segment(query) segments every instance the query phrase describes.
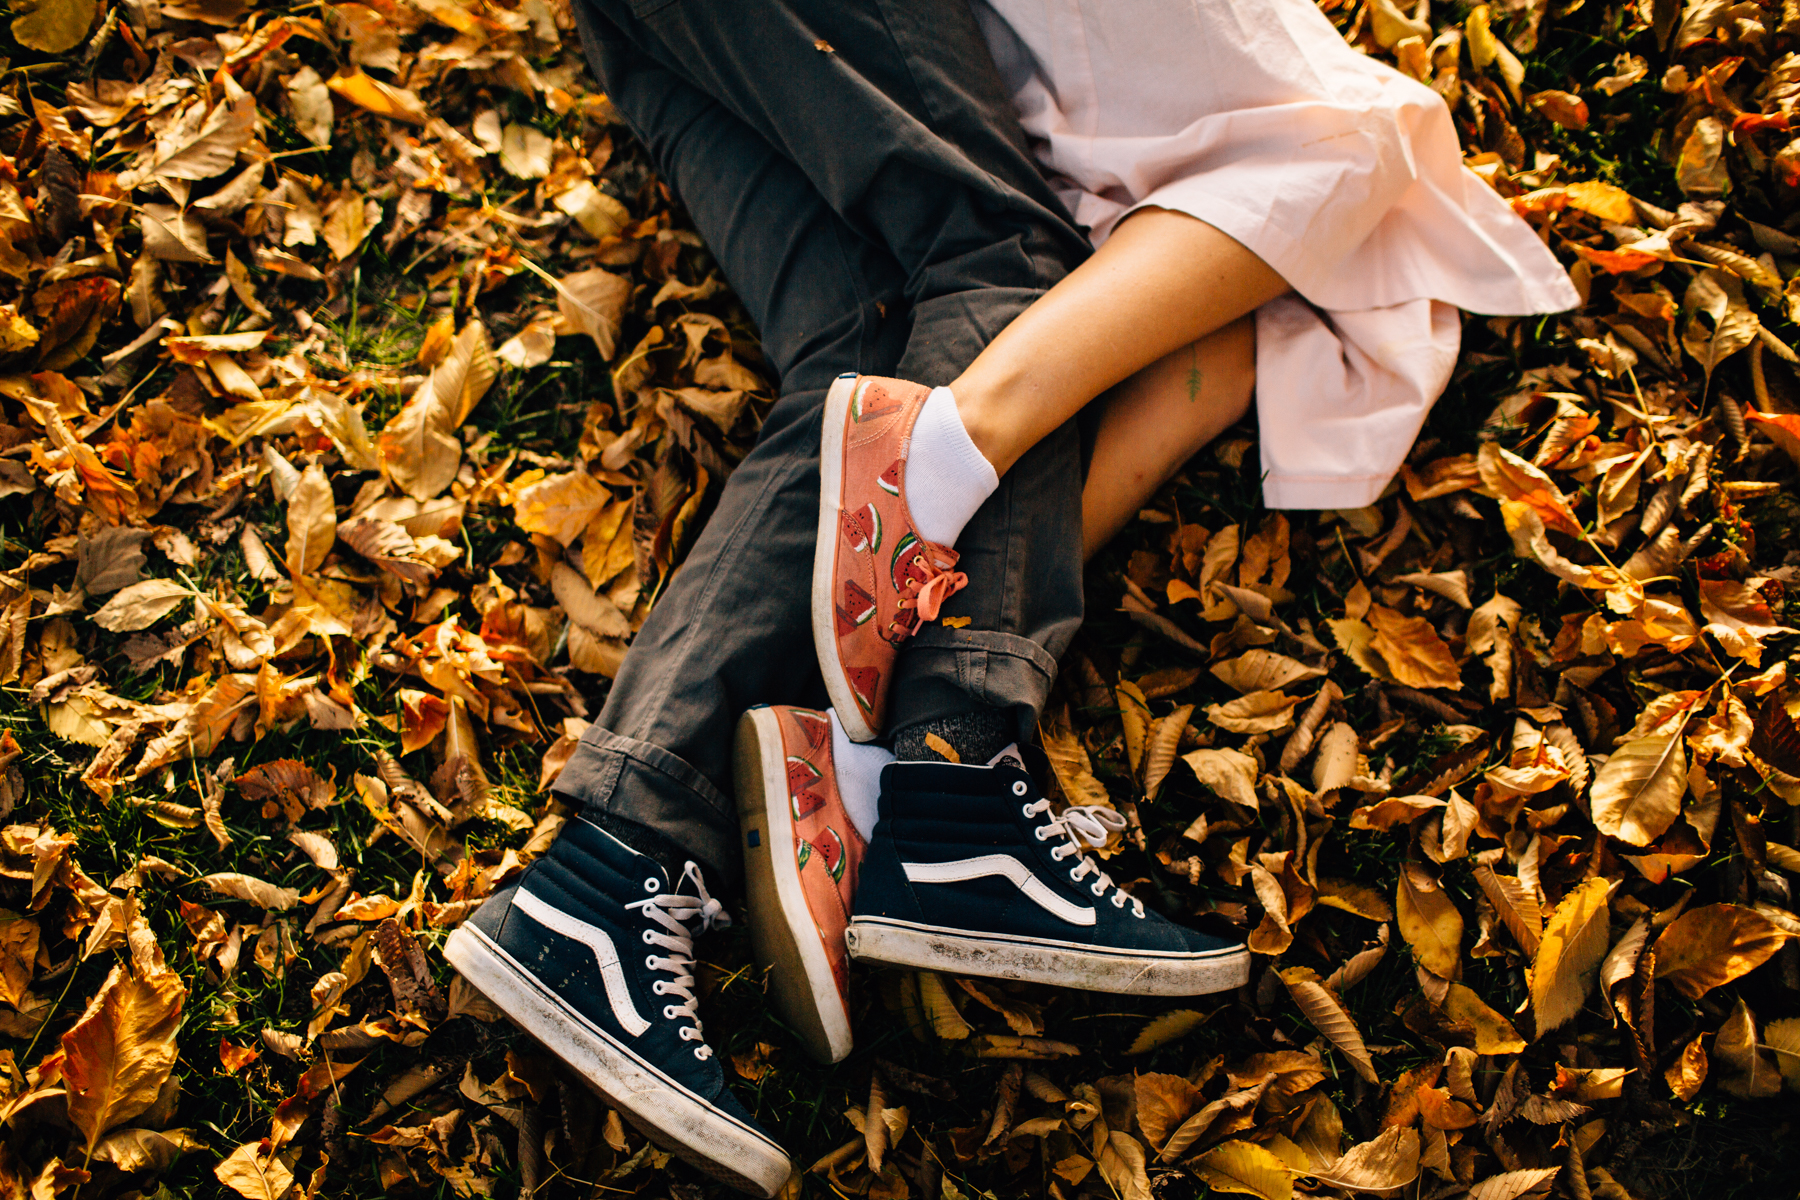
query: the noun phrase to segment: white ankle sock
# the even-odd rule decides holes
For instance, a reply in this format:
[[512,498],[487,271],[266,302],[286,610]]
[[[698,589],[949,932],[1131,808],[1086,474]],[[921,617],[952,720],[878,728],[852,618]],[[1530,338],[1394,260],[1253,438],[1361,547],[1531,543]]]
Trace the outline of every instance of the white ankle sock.
[[961,419],[951,390],[940,386],[931,392],[913,426],[905,469],[906,500],[921,538],[945,546],[953,546],[969,519],[998,486],[998,475],[971,439]]
[[840,797],[848,814],[865,842],[869,840],[877,821],[881,769],[894,760],[894,755],[880,744],[851,742],[833,710],[829,712],[832,741],[833,763]]

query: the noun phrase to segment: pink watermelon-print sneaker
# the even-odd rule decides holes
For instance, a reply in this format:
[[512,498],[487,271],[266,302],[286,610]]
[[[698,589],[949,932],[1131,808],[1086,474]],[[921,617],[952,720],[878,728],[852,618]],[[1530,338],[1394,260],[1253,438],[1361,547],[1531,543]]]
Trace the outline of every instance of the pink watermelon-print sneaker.
[[904,494],[903,478],[911,431],[931,389],[905,381],[847,374],[836,379],[826,399],[822,440],[820,517],[812,589],[812,625],[821,669],[838,718],[852,741],[872,741],[883,731],[893,665],[902,644],[925,622],[936,619],[942,602],[967,584],[967,575],[953,570],[959,557],[952,549],[923,540],[917,533]]
[[842,804],[833,764],[829,714],[805,708],[769,706],[750,709],[739,721],[735,751],[735,783],[744,849],[752,939],[758,962],[768,969],[769,990],[778,1008],[813,1057],[826,1064],[843,1060],[852,1047],[848,999],[849,963],[845,934],[865,844]]

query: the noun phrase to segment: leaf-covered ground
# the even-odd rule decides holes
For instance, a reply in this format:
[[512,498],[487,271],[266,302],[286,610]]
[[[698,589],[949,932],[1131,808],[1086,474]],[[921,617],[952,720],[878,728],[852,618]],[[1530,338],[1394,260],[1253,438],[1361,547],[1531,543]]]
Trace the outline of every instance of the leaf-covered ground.
[[[452,976],[438,951],[447,932],[546,845],[566,816],[546,790],[772,397],[755,338],[701,244],[583,71],[566,0],[385,0],[250,9],[244,0],[46,0],[12,9],[0,97],[0,1188],[15,1197],[705,1195],[717,1190],[646,1144]],[[1042,729],[1064,795],[1128,814],[1108,868],[1170,914],[1239,931],[1259,956],[1246,991],[1185,1006],[901,973],[859,973],[857,1054],[831,1071],[808,1064],[769,1012],[741,929],[704,943],[707,1034],[800,1167],[795,1194],[895,1197],[1383,1194],[1487,1200],[1760,1196],[1796,1177],[1791,1090],[1800,1089],[1800,704],[1787,593],[1800,563],[1800,375],[1797,368],[1800,10],[1748,0],[1521,0],[1492,8],[1347,0],[1326,7],[1356,45],[1433,84],[1458,115],[1471,163],[1569,263],[1586,305],[1555,319],[1468,320],[1457,378],[1388,497],[1358,512],[1273,515],[1258,506],[1253,429],[1205,451],[1093,567],[1086,625]]]

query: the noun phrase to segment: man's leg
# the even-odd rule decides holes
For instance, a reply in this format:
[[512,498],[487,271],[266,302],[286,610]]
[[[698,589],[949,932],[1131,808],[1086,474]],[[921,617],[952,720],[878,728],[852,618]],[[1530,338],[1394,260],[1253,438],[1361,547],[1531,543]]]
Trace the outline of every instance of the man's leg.
[[693,856],[728,885],[735,882],[740,863],[735,812],[728,798],[733,728],[744,709],[763,703],[821,703],[824,697],[810,649],[807,598],[818,487],[819,414],[830,379],[841,370],[891,371],[905,345],[901,270],[885,252],[850,231],[795,166],[713,99],[616,39],[604,24],[584,19],[583,39],[604,67],[610,96],[638,132],[662,177],[682,199],[758,327],[782,391],[751,451],[732,473],[704,530],[633,641],[596,722],[558,780],[556,790],[591,819],[671,861]]
[[[714,94],[796,162],[850,226],[887,248],[905,270],[912,331],[894,375],[928,386],[949,385],[1008,323],[1088,255],[1088,246],[1038,171],[978,27],[964,0],[782,0],[745,7],[741,0],[637,1],[619,27],[650,54]],[[960,568],[972,582],[941,610],[950,623],[931,623],[910,641],[894,665],[887,724],[902,757],[922,755],[927,730],[982,758],[1028,730],[1047,695],[1058,658],[1082,620],[1079,443],[1072,426],[1047,436],[1014,467],[956,540]],[[590,0],[600,10],[616,12],[621,0]]]
[[[643,138],[764,331],[765,347],[784,374],[784,395],[753,454],[736,470],[714,518],[635,642],[598,722],[557,788],[587,812],[656,830],[728,877],[736,870],[735,825],[725,798],[731,724],[750,703],[805,701],[817,695],[805,607],[816,516],[819,390],[836,371],[896,372],[933,383],[952,379],[1013,316],[1064,273],[1086,245],[1065,221],[1025,153],[1008,103],[962,0],[924,5],[968,26],[965,42],[938,28],[946,62],[916,61],[922,40],[912,16],[894,36],[867,5],[823,6],[837,62],[816,78],[800,79],[777,105],[763,80],[824,55],[809,36],[797,61],[755,62],[747,75],[707,68],[719,49],[700,36],[708,9],[685,3],[653,13],[648,28],[616,5],[578,6],[587,48],[614,101]],[[1030,454],[971,525],[961,547],[981,580],[945,612],[970,619],[965,629],[935,628],[905,658],[896,710],[900,722],[916,724],[991,706],[1030,720],[1048,690],[1057,656],[1080,621],[1079,470],[1075,438],[1066,430]],[[712,15],[737,31],[797,28],[793,10],[769,2]],[[824,179],[805,176],[779,152],[791,148]],[[710,107],[693,81],[733,93]],[[673,22],[685,52],[677,55],[660,33]],[[722,107],[764,117],[734,126]],[[784,236],[802,227],[816,236],[789,245]],[[808,214],[807,196],[826,211]]]

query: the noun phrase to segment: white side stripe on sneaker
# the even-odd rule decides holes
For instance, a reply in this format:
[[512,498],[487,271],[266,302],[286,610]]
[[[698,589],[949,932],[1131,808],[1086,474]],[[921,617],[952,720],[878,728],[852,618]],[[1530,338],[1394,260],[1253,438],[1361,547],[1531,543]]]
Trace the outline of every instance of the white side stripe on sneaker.
[[612,1011],[622,1028],[631,1036],[638,1037],[651,1027],[635,1008],[614,943],[605,931],[554,908],[530,893],[520,889],[513,898],[513,907],[552,931],[587,945],[594,953]]
[[1057,894],[1018,859],[1006,854],[990,854],[955,861],[935,863],[902,863],[908,882],[925,883],[953,883],[993,875],[1006,877],[1027,897],[1043,909],[1069,924],[1092,927],[1096,922],[1095,910],[1071,903]]

